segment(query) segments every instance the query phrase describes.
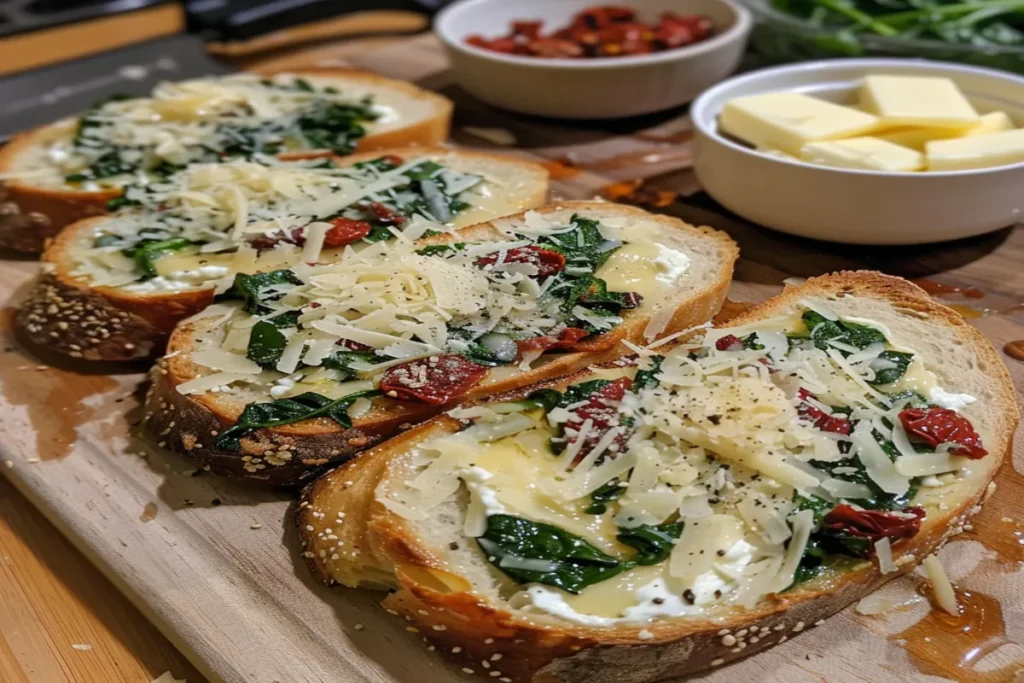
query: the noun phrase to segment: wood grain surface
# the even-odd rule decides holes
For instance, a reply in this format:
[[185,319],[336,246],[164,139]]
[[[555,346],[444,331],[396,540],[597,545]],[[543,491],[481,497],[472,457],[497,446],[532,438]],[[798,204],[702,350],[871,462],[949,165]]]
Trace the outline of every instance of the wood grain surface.
[[[314,586],[297,557],[291,517],[292,497],[195,474],[188,461],[148,448],[131,435],[142,376],[137,368],[110,368],[114,374],[78,375],[80,368],[52,367],[23,350],[6,331],[8,352],[0,355],[0,452],[12,465],[0,469],[210,680],[269,683],[354,681],[436,683],[468,679],[423,647],[422,636],[377,608],[375,594]],[[436,41],[426,36],[349,58],[353,64],[436,88],[457,101],[455,143],[498,150],[493,128],[515,137],[519,154],[547,160],[558,178],[554,186],[559,197],[580,198],[608,192],[729,233],[743,250],[730,298],[742,302],[759,301],[780,291],[784,279],[852,268],[871,268],[924,281],[945,302],[956,306],[999,347],[1024,337],[1024,232],[1019,227],[945,245],[879,249],[838,246],[776,234],[729,215],[701,193],[690,171],[689,125],[682,111],[625,122],[567,125],[516,116],[488,108],[455,88]],[[966,633],[937,619],[925,601],[910,599],[919,580],[912,576],[893,582],[882,591],[910,605],[870,618],[850,609],[777,648],[701,678],[718,683],[833,681],[837,683],[953,680],[1007,683],[1024,664],[1024,448],[1019,447],[998,477],[998,486],[972,528],[946,546],[940,556],[983,626]],[[0,266],[0,293],[12,307],[36,269],[34,263],[21,261]],[[1024,363],[1008,359],[1017,387],[1024,386]],[[317,61],[338,61],[339,55],[327,50],[316,53]]]
[[73,681],[77,683],[148,682],[167,671],[192,683],[205,680],[169,642],[48,522],[36,512],[8,481],[0,479],[0,656],[0,679],[6,683],[24,683]]

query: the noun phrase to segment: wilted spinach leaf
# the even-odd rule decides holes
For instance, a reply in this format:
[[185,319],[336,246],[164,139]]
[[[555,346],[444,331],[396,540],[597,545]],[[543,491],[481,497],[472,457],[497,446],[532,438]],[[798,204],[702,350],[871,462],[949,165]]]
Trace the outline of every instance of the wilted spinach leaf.
[[[486,532],[476,540],[490,562],[508,576],[520,583],[534,582],[554,586],[571,593],[578,593],[588,586],[610,578],[635,566],[606,554],[582,538],[557,527],[509,515],[499,514],[488,516]],[[530,570],[521,566],[524,561],[536,561],[544,567]]]
[[307,392],[291,398],[285,398],[263,403],[251,403],[246,406],[235,424],[218,435],[215,441],[216,447],[223,450],[235,451],[240,448],[240,439],[259,429],[272,428],[319,417],[327,417],[346,429],[352,425],[346,410],[359,398],[376,396],[380,394],[379,390],[369,390],[352,394],[336,399],[332,399],[313,392]]
[[627,529],[622,529],[616,537],[621,543],[637,549],[638,553],[632,560],[635,564],[643,566],[657,564],[665,560],[671,552],[675,542],[681,534],[684,526],[684,522],[658,524],[657,526],[645,525]]
[[266,314],[272,310],[265,304],[275,301],[283,296],[283,292],[268,292],[269,288],[280,285],[301,285],[301,281],[289,270],[276,270],[264,273],[251,274],[236,273],[232,286],[224,293],[223,298],[232,299],[242,299],[244,312],[259,314]]

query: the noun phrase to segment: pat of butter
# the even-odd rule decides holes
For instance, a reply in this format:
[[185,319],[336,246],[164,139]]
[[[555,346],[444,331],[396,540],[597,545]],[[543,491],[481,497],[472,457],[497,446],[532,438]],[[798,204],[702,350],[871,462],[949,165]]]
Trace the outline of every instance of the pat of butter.
[[875,135],[875,137],[906,147],[920,151],[924,151],[926,143],[935,140],[942,140],[958,138],[964,136],[980,135],[1012,129],[1013,123],[1007,114],[1001,110],[980,116],[980,123],[973,127],[966,130],[950,128],[928,127],[913,127],[892,129]]
[[878,120],[876,116],[802,94],[778,92],[741,97],[727,103],[720,114],[719,127],[724,132],[757,147],[768,147],[796,156],[804,145],[810,142],[863,135],[876,127]]
[[981,122],[976,126],[966,131],[965,135],[969,136],[980,135],[1010,130],[1014,129],[1014,125],[1010,117],[1004,112],[1000,111],[996,111],[981,116]]
[[891,142],[873,137],[861,137],[843,140],[808,143],[801,150],[801,158],[811,163],[850,169],[870,170],[894,172],[915,171],[924,168],[924,158],[921,153]]
[[787,153],[781,150],[769,147],[760,147],[756,150],[763,154],[777,158],[793,160],[797,158]]
[[942,140],[960,137],[966,133],[962,130],[958,129],[927,127],[898,128],[876,134],[877,138],[921,152],[924,151],[926,143],[935,140]]
[[946,127],[960,129],[972,127],[980,123],[980,117],[967,99],[951,80],[942,78],[903,76],[875,75],[865,77],[860,93],[860,99],[868,110],[878,115],[884,127],[917,126]]
[[926,151],[928,169],[934,171],[958,170],[984,168],[1024,162],[1024,128],[981,135],[974,135],[951,140],[934,141],[926,144]]

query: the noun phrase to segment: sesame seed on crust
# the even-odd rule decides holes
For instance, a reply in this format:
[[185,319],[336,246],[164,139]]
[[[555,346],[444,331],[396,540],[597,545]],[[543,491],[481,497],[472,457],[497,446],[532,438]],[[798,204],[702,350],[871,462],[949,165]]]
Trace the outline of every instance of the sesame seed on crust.
[[31,342],[77,359],[96,361],[125,361],[148,357],[161,347],[164,335],[145,319],[119,308],[99,294],[64,283],[50,272],[41,276],[22,304],[17,317],[18,330]]

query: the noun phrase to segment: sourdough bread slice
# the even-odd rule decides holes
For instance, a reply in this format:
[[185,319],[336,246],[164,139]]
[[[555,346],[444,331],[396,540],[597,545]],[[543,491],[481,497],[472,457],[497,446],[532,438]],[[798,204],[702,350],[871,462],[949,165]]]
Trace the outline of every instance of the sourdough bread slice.
[[[275,153],[287,158],[365,151],[416,144],[438,144],[448,137],[452,105],[446,98],[407,83],[352,69],[326,68],[268,75],[242,74],[157,85],[151,97],[103,103],[85,114],[19,134],[0,153],[0,247],[26,252],[41,252],[45,241],[76,220],[104,213],[108,202],[120,195],[125,184],[138,182],[140,174],[159,180],[164,168],[229,156]],[[356,125],[349,129],[345,118],[351,115]]]
[[[560,495],[578,473],[559,471],[531,431],[551,423],[571,424],[558,407],[539,418],[533,404],[512,406],[541,387],[562,391],[594,379],[642,381],[624,360],[452,411],[384,443],[314,482],[305,491],[296,516],[305,558],[315,576],[326,583],[389,589],[383,605],[414,625],[449,658],[478,673],[537,683],[638,683],[692,674],[774,646],[834,613],[915,566],[957,532],[977,509],[1009,448],[1020,415],[1009,373],[987,340],[959,316],[904,280],[869,272],[846,272],[813,278],[666,353],[655,387],[622,394],[620,415],[631,417],[638,431],[653,428],[664,468],[651,470],[651,454],[634,450],[649,442],[642,435],[590,470],[580,463],[584,477],[618,461],[637,457],[620,476],[626,492],[600,499],[613,511],[583,510],[598,497],[563,508]],[[835,527],[837,510],[849,502],[837,494],[817,519],[811,505],[786,510],[795,487],[782,482],[835,466],[831,480],[813,475],[799,495],[818,502],[826,487],[844,496],[857,488],[834,482],[861,459],[861,441],[851,447],[840,467],[825,461],[769,458],[745,434],[782,452],[829,457],[851,422],[850,439],[857,439],[878,386],[895,398],[904,388],[926,393],[925,402],[951,404],[981,437],[946,436],[988,452],[974,460],[958,456],[959,469],[937,476],[917,493],[885,498],[893,506],[883,519],[916,533],[899,533],[896,525],[875,539]],[[514,515],[567,529],[621,563],[628,552],[668,555],[584,587],[578,595],[550,586],[604,570],[587,551],[561,538],[531,547],[531,532],[492,528],[490,520]],[[682,530],[650,520],[640,541],[634,522],[655,509],[655,498],[687,480],[686,466],[699,468],[709,467],[678,506]],[[913,471],[899,427],[868,421],[869,429],[892,430],[897,454],[880,461],[864,456],[872,468],[859,485],[899,485],[892,467]],[[857,541],[866,559],[827,552],[816,577],[798,576],[794,569],[811,568],[808,533],[822,549],[825,537]],[[736,499],[761,501],[738,515],[748,526],[743,553],[717,523]],[[779,575],[753,572],[774,547],[782,556]],[[909,454],[948,461],[951,444],[923,447]],[[644,477],[657,482],[644,506],[629,488]],[[897,350],[914,354],[896,382],[892,352]],[[673,584],[709,555],[709,573]],[[633,530],[630,543],[603,527],[614,512],[619,532]],[[579,575],[567,574],[564,550],[572,546]],[[886,398],[892,410],[906,411],[916,399]],[[797,392],[820,380],[816,395],[796,393],[779,403],[780,391]],[[816,366],[821,372],[798,373],[792,359]],[[841,395],[852,399],[853,411],[834,410]],[[639,572],[664,571],[660,587]],[[690,440],[685,450],[670,450],[680,433]],[[791,347],[785,332],[810,335]],[[842,382],[844,363],[861,379]],[[768,510],[789,514],[781,528]],[[654,369],[654,358],[640,358],[640,369]],[[877,345],[877,333],[885,334],[887,357]],[[678,399],[683,409],[658,412]],[[589,403],[585,397],[567,408],[569,412]],[[704,512],[690,502],[704,496]],[[538,427],[508,425],[522,419]],[[758,425],[753,433],[737,426]]]
[[[345,249],[326,242],[334,217],[350,212],[359,219],[368,214],[367,201],[400,217],[383,222],[371,217],[375,229],[366,239],[397,238],[388,230],[416,236],[427,230],[445,231],[540,205],[548,193],[548,172],[540,165],[507,156],[437,147],[407,147],[349,156],[337,161],[339,168],[323,168],[323,160],[272,163],[239,160],[218,164],[194,164],[162,184],[128,189],[126,197],[142,206],[128,205],[113,215],[80,220],[52,241],[43,256],[43,275],[27,297],[18,316],[18,325],[29,340],[70,356],[90,360],[128,360],[156,355],[176,323],[204,308],[232,282],[235,273],[271,270],[301,262],[332,261]],[[453,187],[451,194],[434,194],[452,206],[441,224],[425,219],[424,191],[410,189],[408,177],[429,168],[446,180],[434,182],[435,187]],[[158,253],[144,273],[137,259],[125,256],[138,246],[183,237],[185,247]]]
[[[280,484],[303,482],[328,464],[341,462],[403,428],[441,412],[446,405],[504,392],[615,358],[627,352],[621,341],[640,343],[706,322],[717,312],[723,302],[737,254],[736,245],[724,234],[635,208],[601,202],[565,202],[426,239],[414,245],[393,242],[349,257],[338,264],[297,272],[303,283],[255,316],[237,304],[218,305],[178,327],[153,375],[153,387],[148,402],[148,428],[164,445],[195,458],[225,475]],[[377,388],[385,393],[351,406],[351,427],[323,418],[252,431],[228,448],[220,435],[236,425],[246,406],[313,392],[335,399]],[[257,364],[254,319],[282,315],[301,305],[302,328],[288,331],[288,342],[275,363]],[[513,254],[531,241],[523,236],[529,232],[534,245],[552,237],[570,242],[565,272],[529,277]],[[356,341],[375,356],[350,372],[328,367],[324,354]],[[604,304],[591,304],[573,287],[596,274],[601,295],[618,301],[619,314],[610,316]],[[586,270],[572,253],[585,231],[604,252],[586,252],[602,264]],[[398,391],[387,384],[405,371],[391,366],[414,367],[425,381],[396,380]],[[421,398],[435,386],[460,383],[455,374],[477,373],[460,387],[445,386],[441,394]],[[442,257],[421,254],[449,244]],[[572,343],[557,343],[574,329],[587,336],[570,335]],[[413,288],[401,298],[391,292],[395,288]],[[433,374],[441,365],[455,369]],[[643,300],[623,290],[639,291]]]

